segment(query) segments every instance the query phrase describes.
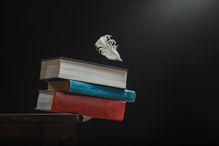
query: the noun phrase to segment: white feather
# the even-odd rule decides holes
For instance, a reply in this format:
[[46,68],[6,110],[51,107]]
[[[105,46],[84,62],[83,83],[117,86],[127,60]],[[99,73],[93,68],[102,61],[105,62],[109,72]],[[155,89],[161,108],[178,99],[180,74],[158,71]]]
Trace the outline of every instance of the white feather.
[[97,41],[95,44],[95,45],[97,48],[99,53],[107,58],[107,59],[114,60],[122,61],[122,60],[117,50],[118,45],[117,47],[116,42],[116,41],[112,39],[111,40],[111,35],[103,35],[105,36],[101,36]]

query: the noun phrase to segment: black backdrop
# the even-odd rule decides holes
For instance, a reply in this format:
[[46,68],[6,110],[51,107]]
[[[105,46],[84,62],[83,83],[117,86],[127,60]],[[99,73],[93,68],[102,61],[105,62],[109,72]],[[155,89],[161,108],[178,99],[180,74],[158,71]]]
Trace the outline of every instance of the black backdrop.
[[[77,140],[78,145],[83,144],[101,145],[108,144],[138,144],[142,142],[146,144],[154,144],[207,143],[218,143],[219,130],[218,83],[218,70],[219,28],[219,1],[215,0],[153,0],[131,1],[96,1],[92,0],[70,1],[43,1],[13,2],[9,1],[1,5],[3,12],[3,45],[1,49],[2,80],[0,113],[25,112],[34,112],[38,93],[37,90],[46,88],[45,82],[39,80],[40,59],[59,56],[69,57],[121,67],[129,69],[127,88],[137,91],[137,99],[135,103],[127,105],[124,122],[118,122],[94,119],[78,127]],[[103,34],[112,34],[120,46],[118,50],[124,62],[109,61],[97,53],[94,46],[95,41]]]

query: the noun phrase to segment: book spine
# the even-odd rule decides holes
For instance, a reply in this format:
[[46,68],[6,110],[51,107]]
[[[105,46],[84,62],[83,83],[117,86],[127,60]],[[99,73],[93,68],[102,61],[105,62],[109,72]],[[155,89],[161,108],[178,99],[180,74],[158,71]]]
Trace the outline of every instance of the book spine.
[[119,101],[93,97],[82,95],[76,94],[72,94],[61,92],[55,92],[53,100],[52,109],[52,111],[57,112],[61,112],[74,113],[93,117],[98,118],[113,120],[122,121],[124,117],[125,107],[125,101]]
[[101,97],[118,100],[123,100],[127,102],[134,102],[136,98],[136,94],[135,91],[125,89],[121,89],[110,87],[98,85],[81,82],[72,80],[70,80],[69,83],[69,92],[74,93],[89,95],[94,96]]

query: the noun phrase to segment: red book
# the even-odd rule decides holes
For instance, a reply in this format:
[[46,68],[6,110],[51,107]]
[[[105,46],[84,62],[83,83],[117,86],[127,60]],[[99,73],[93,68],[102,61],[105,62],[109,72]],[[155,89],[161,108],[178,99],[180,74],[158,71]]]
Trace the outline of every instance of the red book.
[[37,103],[37,105],[36,109],[45,111],[58,112],[73,113],[90,116],[92,117],[105,119],[122,121],[124,117],[125,107],[125,101],[121,101],[108,99],[100,98],[84,95],[65,93],[66,92],[50,91],[46,90],[44,91],[40,91]]

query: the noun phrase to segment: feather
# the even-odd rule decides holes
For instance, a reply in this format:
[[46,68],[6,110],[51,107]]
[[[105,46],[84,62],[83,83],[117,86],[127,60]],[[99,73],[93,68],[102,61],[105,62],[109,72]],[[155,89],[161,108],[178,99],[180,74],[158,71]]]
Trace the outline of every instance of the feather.
[[99,38],[95,44],[96,47],[99,53],[104,56],[108,59],[111,60],[115,60],[122,61],[122,60],[117,50],[118,46],[117,44],[116,46],[116,41],[110,38],[113,36],[109,35],[105,35],[103,36],[102,36]]

